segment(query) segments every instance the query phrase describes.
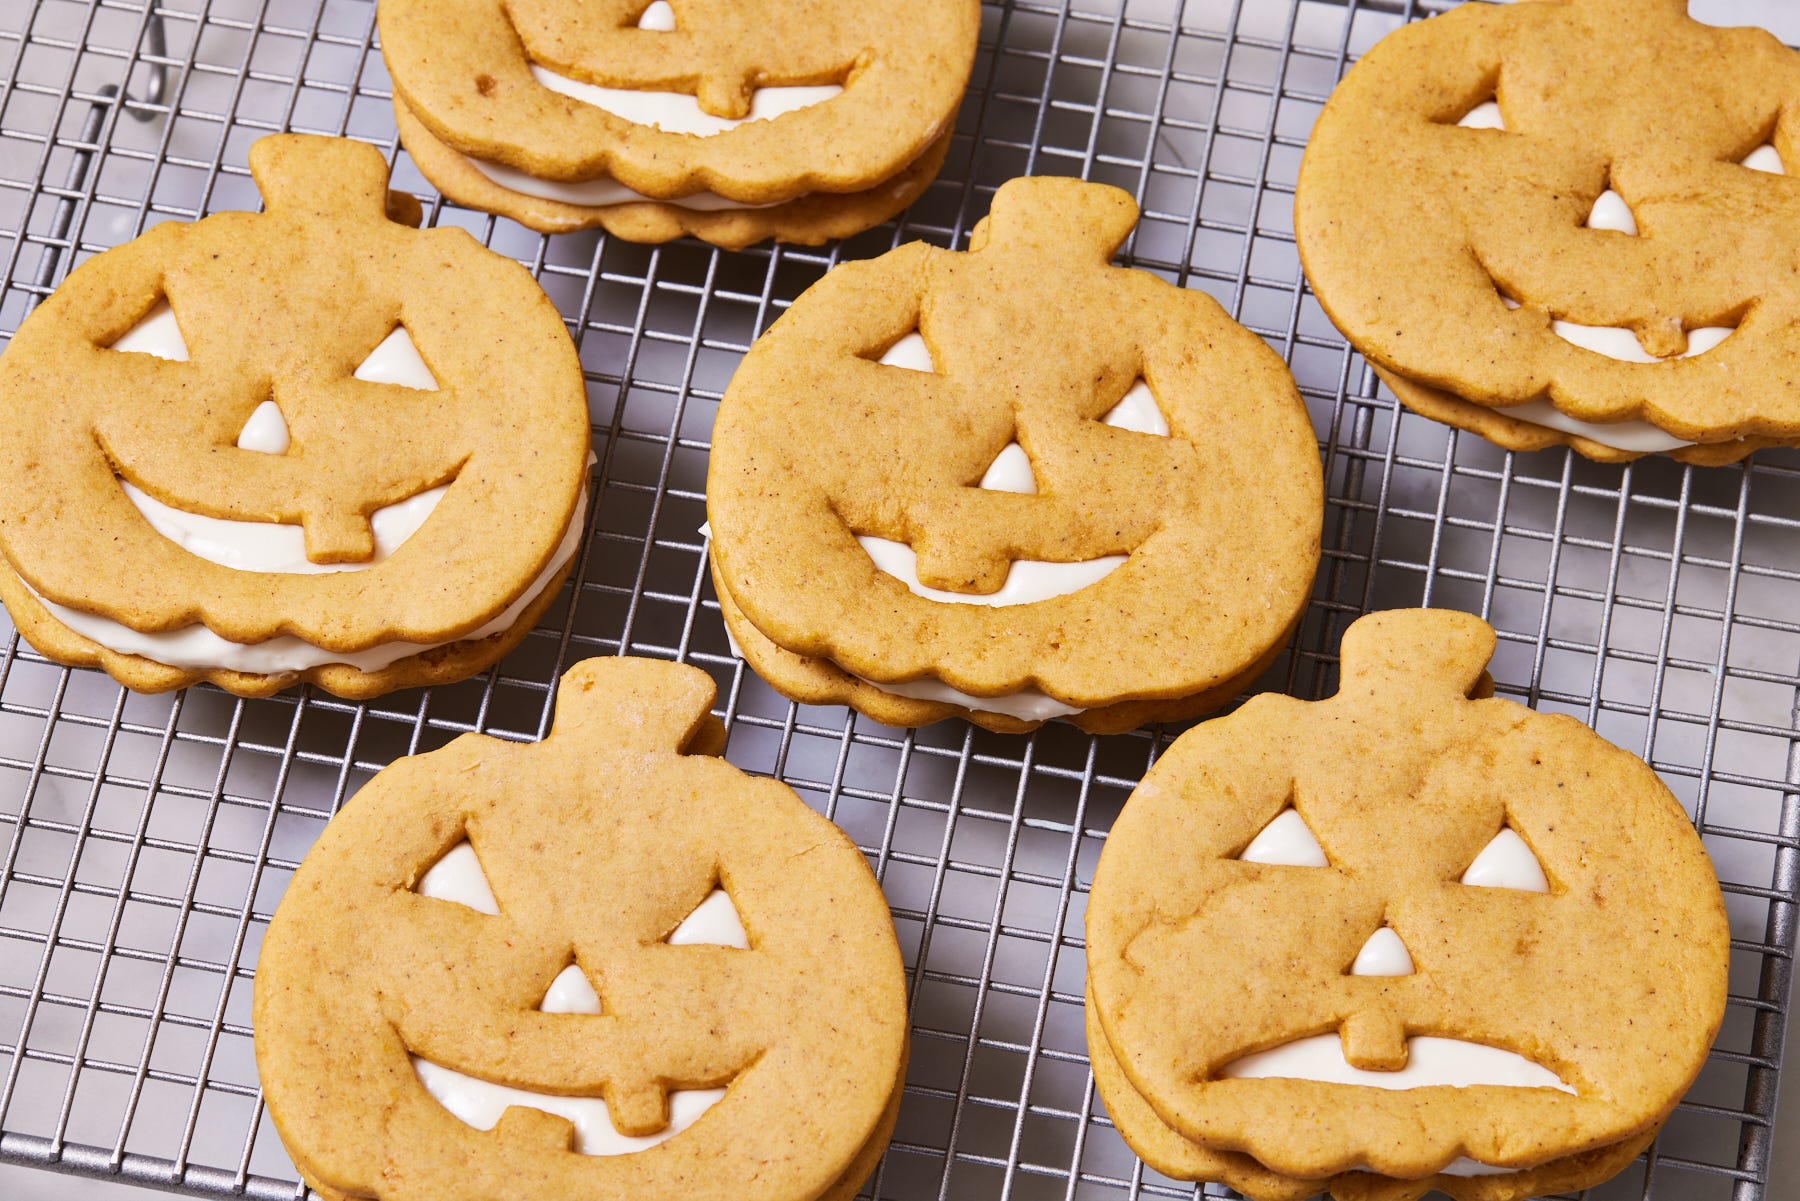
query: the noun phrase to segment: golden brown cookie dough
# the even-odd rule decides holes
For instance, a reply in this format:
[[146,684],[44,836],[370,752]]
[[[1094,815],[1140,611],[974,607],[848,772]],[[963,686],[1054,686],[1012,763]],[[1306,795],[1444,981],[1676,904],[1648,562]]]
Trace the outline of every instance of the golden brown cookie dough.
[[[1407,25],[1380,41],[1343,79],[1316,123],[1300,172],[1295,227],[1307,276],[1330,318],[1371,364],[1421,390],[1396,389],[1403,401],[1513,447],[1564,442],[1593,457],[1615,460],[1665,448],[1694,463],[1728,461],[1760,445],[1800,440],[1800,392],[1793,385],[1800,340],[1800,128],[1800,55],[1763,30],[1711,28],[1687,17],[1685,0],[1569,0],[1565,3],[1467,4],[1444,15]],[[1543,401],[1586,428],[1541,434],[1474,413]]]
[[[396,1201],[589,1201],[600,1197],[655,1201],[727,1196],[763,1201],[849,1198],[874,1167],[894,1121],[905,1063],[907,1027],[902,963],[886,902],[859,849],[779,782],[746,776],[713,755],[723,746],[711,679],[689,666],[625,658],[586,660],[564,676],[551,736],[524,746],[474,734],[384,769],[333,820],[301,865],[269,926],[258,967],[253,1015],[258,1067],[272,1119],[307,1182],[328,1196]],[[490,1129],[478,1129],[425,1081],[445,1071],[532,1094],[508,1100]],[[679,936],[722,892],[742,939]],[[453,855],[472,855],[487,904],[432,882]],[[606,1105],[596,1121],[578,1127],[542,1107],[598,1097]],[[551,1001],[571,970],[592,999],[587,1009]],[[694,1117],[684,1097],[720,1089]],[[662,1139],[653,1145],[598,1145],[621,1136]]]
[[[1138,216],[1134,203],[1116,188],[1041,177],[1005,184],[965,255],[913,243],[874,261],[843,264],[806,292],[753,347],[729,385],[716,422],[707,488],[714,584],[745,653],[777,689],[797,700],[847,702],[876,720],[915,725],[960,711],[998,731],[1032,729],[1053,709],[1103,731],[1222,705],[1275,654],[1305,604],[1318,557],[1322,491],[1316,444],[1304,406],[1281,359],[1203,294],[1172,287],[1150,274],[1106,265]],[[881,363],[916,330],[930,371]],[[983,482],[1002,460],[1025,468],[1033,493]],[[963,697],[895,695],[918,683]],[[1118,425],[1128,400],[1143,419]],[[1004,587],[1007,604],[978,604]],[[912,581],[876,565],[877,552]]]
[[[811,244],[877,225],[915,198],[937,174],[974,59],[980,23],[979,0],[918,0],[904,5],[844,4],[831,1],[605,0],[578,6],[531,0],[381,0],[377,14],[402,137],[427,177],[450,197],[549,232],[600,225],[630,240],[662,241],[686,232],[733,249],[768,236]],[[509,171],[550,186],[614,181],[643,200],[602,203],[545,198],[505,184]],[[755,107],[760,92],[786,88],[837,88],[836,94],[772,115]],[[679,113],[658,110],[662,97],[673,98]],[[739,124],[703,130],[715,118]]]
[[[1212,1154],[1241,1153],[1277,1175],[1318,1182],[1348,1172],[1419,1181],[1463,1166],[1516,1171],[1435,1183],[1461,1198],[1507,1201],[1537,1194],[1545,1170],[1557,1189],[1585,1187],[1620,1169],[1669,1114],[1702,1067],[1724,1011],[1730,938],[1719,886],[1692,824],[1652,770],[1569,717],[1535,714],[1506,699],[1469,700],[1495,644],[1492,630],[1473,616],[1415,609],[1365,616],[1344,635],[1340,692],[1317,704],[1268,695],[1180,737],[1144,779],[1107,838],[1089,900],[1086,943],[1093,1014],[1128,1087],[1168,1130],[1126,1117],[1139,1145],[1159,1157],[1176,1138]],[[1372,1184],[1332,1184],[1340,1198],[1391,1195]]]
[[[0,497],[0,590],[27,640],[62,663],[99,664],[127,686],[157,691],[207,678],[241,695],[264,695],[303,677],[348,697],[462,678],[486,667],[518,641],[548,606],[578,550],[586,504],[588,422],[582,371],[560,315],[526,270],[455,229],[418,230],[390,219],[385,163],[376,148],[346,140],[280,134],[254,143],[249,164],[269,209],[162,225],[83,264],[25,321],[0,360],[0,391],[17,418],[0,437],[0,465],[11,485]],[[411,384],[363,371],[397,339],[415,364]],[[303,537],[304,550],[246,567],[245,547]],[[141,352],[131,340],[158,321],[175,347]],[[247,441],[265,416],[281,431],[276,442]]]

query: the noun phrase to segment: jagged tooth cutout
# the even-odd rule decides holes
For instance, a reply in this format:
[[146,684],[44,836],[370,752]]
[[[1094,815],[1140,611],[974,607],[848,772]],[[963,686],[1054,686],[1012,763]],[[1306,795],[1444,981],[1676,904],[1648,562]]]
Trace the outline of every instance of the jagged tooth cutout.
[[884,365],[929,373],[936,373],[935,363],[921,334],[915,330],[899,340],[881,356],[878,362]]
[[286,454],[291,444],[289,428],[277,404],[272,400],[264,400],[251,414],[235,442],[238,449],[277,455]]
[[1761,172],[1786,176],[1788,172],[1780,154],[1772,143],[1765,143],[1741,161],[1741,165]]
[[578,965],[572,962],[554,978],[539,1006],[540,1012],[595,1015],[604,1013],[600,997]]
[[676,30],[676,16],[672,7],[667,0],[654,0],[638,20],[637,27],[642,30],[665,32],[672,32]]
[[367,382],[389,384],[421,390],[438,391],[438,383],[426,365],[406,327],[401,325],[395,327],[371,352],[354,373],[355,378]]
[[982,489],[1034,495],[1039,491],[1029,457],[1016,440],[1003,448],[984,474],[978,485]]
[[1466,128],[1506,130],[1506,126],[1499,106],[1496,100],[1490,99],[1476,106],[1463,116],[1456,124],[1460,127]]
[[1329,861],[1314,833],[1295,808],[1289,805],[1258,834],[1238,857],[1241,861],[1275,865],[1326,867]]
[[1405,943],[1391,927],[1384,926],[1374,932],[1359,951],[1348,973],[1353,976],[1376,977],[1402,977],[1414,974],[1416,969]]
[[1163,437],[1170,436],[1170,429],[1146,382],[1140,378],[1118,403],[1101,418],[1103,424],[1110,426]]
[[133,353],[141,353],[172,361],[189,362],[189,353],[174,313],[167,299],[163,297],[136,325],[111,344],[110,349]]
[[717,945],[748,949],[749,941],[738,912],[729,895],[721,888],[716,887],[665,940],[670,945]]
[[485,914],[497,915],[501,912],[488,880],[470,843],[465,839],[446,852],[419,880],[414,891],[422,896],[457,903]]
[[1525,841],[1511,827],[1505,827],[1480,852],[1460,879],[1460,883],[1468,886],[1510,889],[1548,894],[1550,886],[1540,862]]

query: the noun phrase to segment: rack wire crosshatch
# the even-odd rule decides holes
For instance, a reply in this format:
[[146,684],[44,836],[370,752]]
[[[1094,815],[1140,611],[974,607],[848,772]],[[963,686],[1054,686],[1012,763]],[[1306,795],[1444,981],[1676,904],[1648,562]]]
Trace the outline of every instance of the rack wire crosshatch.
[[397,148],[370,0],[12,0],[0,8],[0,338],[78,262],[159,222],[259,204],[243,165],[250,140],[278,129],[350,135],[389,149],[399,186],[427,198],[428,221],[457,225],[532,268],[564,314],[587,369],[597,448],[591,534],[564,594],[533,636],[486,677],[355,705],[309,689],[244,703],[208,687],[166,696],[129,695],[97,672],[59,669],[10,636],[0,676],[0,1159],[205,1193],[291,1199],[301,1190],[259,1103],[247,1022],[260,932],[294,866],[337,806],[382,765],[473,729],[523,739],[546,732],[553,680],[578,657],[625,652],[693,661],[716,676],[732,762],[786,780],[864,846],[885,884],[906,953],[915,1027],[907,1094],[895,1141],[867,1192],[883,1198],[1195,1196],[1141,1167],[1106,1121],[1087,1072],[1081,1022],[1084,892],[1110,821],[1172,730],[1095,739],[1060,724],[1020,739],[947,722],[909,734],[779,699],[729,655],[699,542],[709,425],[723,386],[751,339],[839,258],[868,257],[914,237],[959,246],[1003,180],[1027,173],[1078,174],[1127,188],[1146,211],[1123,260],[1212,294],[1290,359],[1319,430],[1329,489],[1325,556],[1309,614],[1263,687],[1327,695],[1341,630],[1364,610],[1429,602],[1481,612],[1502,632],[1494,673],[1504,694],[1580,717],[1652,762],[1694,816],[1723,877],[1734,935],[1729,1014],[1708,1068],[1650,1153],[1595,1198],[1764,1198],[1800,891],[1800,615],[1800,457],[1764,452],[1747,466],[1693,470],[1659,459],[1602,468],[1560,451],[1519,457],[1395,410],[1304,289],[1291,233],[1292,182],[1311,120],[1345,66],[1385,31],[1434,8],[1389,0],[1008,0],[987,6],[981,52],[944,175],[901,220],[835,247],[720,253],[691,242],[644,248],[585,234],[546,237],[441,202]]

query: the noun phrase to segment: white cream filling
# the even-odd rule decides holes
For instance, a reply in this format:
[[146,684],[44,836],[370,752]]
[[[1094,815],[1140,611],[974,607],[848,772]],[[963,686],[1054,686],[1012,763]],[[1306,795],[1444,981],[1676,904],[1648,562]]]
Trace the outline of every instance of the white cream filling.
[[1550,885],[1539,861],[1523,838],[1508,826],[1501,830],[1477,856],[1459,880],[1465,886],[1502,888],[1546,894],[1550,892]]
[[1241,861],[1275,865],[1314,867],[1328,867],[1328,859],[1315,835],[1298,811],[1290,805],[1265,826],[1238,857]]
[[[1635,453],[1659,453],[1697,445],[1674,436],[1646,421],[1591,423],[1566,416],[1545,399],[1500,409],[1509,417],[1582,437],[1612,448]],[[1650,364],[1694,357],[1714,349],[1737,331],[1730,327],[1701,327],[1688,331],[1688,348],[1683,354],[1662,358],[1648,354],[1631,329],[1587,326],[1556,319],[1552,327],[1557,336],[1582,349],[1627,363]],[[1639,236],[1639,226],[1626,200],[1610,188],[1597,199],[1585,227]],[[1464,128],[1506,130],[1498,104],[1490,100],[1474,108],[1457,123]],[[1775,146],[1766,143],[1740,162],[1745,168],[1775,174],[1788,174]],[[1503,297],[1509,308],[1520,307],[1512,298]]]
[[360,651],[331,651],[288,634],[251,644],[233,643],[200,624],[166,632],[143,633],[115,621],[57,604],[26,586],[55,619],[88,639],[118,653],[140,656],[169,666],[188,669],[223,669],[255,674],[290,674],[329,664],[346,664],[363,671],[377,671],[403,659],[452,642],[477,641],[510,629],[578,548],[585,530],[588,495],[585,485],[573,516],[549,563],[519,598],[488,623],[459,638],[436,643],[388,642]]
[[[1348,1064],[1339,1035],[1327,1034],[1300,1039],[1272,1049],[1247,1055],[1225,1066],[1219,1074],[1226,1078],[1285,1078],[1395,1090],[1442,1086],[1458,1087],[1489,1086],[1554,1089],[1573,1095],[1577,1091],[1549,1070],[1513,1052],[1463,1040],[1426,1036],[1407,1038],[1407,1066],[1396,1071],[1369,1071]],[[1463,1177],[1510,1174],[1517,1169],[1495,1167],[1464,1156],[1439,1169],[1440,1174]]]
[[1384,926],[1374,931],[1366,941],[1353,962],[1349,975],[1366,977],[1394,978],[1413,975],[1416,969],[1404,942],[1393,928]]

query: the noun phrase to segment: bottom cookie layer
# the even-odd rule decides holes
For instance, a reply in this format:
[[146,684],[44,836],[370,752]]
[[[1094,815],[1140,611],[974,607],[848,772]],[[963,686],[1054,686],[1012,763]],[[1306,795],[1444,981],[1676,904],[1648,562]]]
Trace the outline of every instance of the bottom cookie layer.
[[240,697],[266,697],[301,682],[309,682],[345,699],[365,700],[401,689],[454,683],[486,669],[518,645],[552,605],[577,558],[572,556],[546,580],[545,585],[508,629],[482,639],[452,642],[397,661],[379,670],[365,671],[344,663],[326,664],[296,673],[258,674],[225,669],[194,669],[169,666],[140,656],[115,652],[75,632],[52,616],[9,565],[0,563],[0,596],[21,636],[45,657],[68,666],[99,667],[130,690],[155,694],[207,681]]
[[1507,409],[1494,408],[1468,401],[1448,392],[1413,381],[1371,364],[1378,377],[1408,409],[1437,421],[1476,433],[1507,450],[1523,452],[1567,445],[1591,460],[1607,463],[1630,462],[1651,453],[1663,453],[1674,460],[1701,466],[1715,466],[1736,462],[1759,449],[1784,444],[1769,438],[1744,438],[1712,443],[1684,444],[1660,451],[1628,449],[1512,416]]
[[[816,705],[845,704],[881,724],[899,727],[915,727],[958,716],[991,731],[1006,734],[1027,733],[1044,724],[1043,720],[1030,720],[941,701],[915,699],[884,691],[879,685],[850,674],[830,661],[803,656],[780,647],[754,626],[729,595],[714,568],[712,576],[725,624],[738,653],[765,682],[791,701]],[[1235,698],[1277,659],[1287,640],[1286,631],[1261,658],[1225,682],[1188,697],[1124,701],[1067,715],[1064,719],[1091,734],[1121,733],[1147,724],[1185,720],[1218,710]]]
[[661,243],[688,233],[725,249],[736,250],[769,238],[807,246],[853,235],[879,224],[909,206],[939,174],[951,137],[947,131],[900,173],[863,191],[851,193],[815,193],[768,207],[701,210],[654,202],[583,206],[529,195],[508,188],[488,177],[460,152],[437,138],[395,93],[395,117],[403,144],[427,179],[449,199],[468,207],[505,216],[541,233],[558,233],[597,227],[632,242]]
[[1459,1201],[1523,1201],[1546,1194],[1577,1191],[1601,1183],[1622,1171],[1654,1140],[1656,1128],[1614,1145],[1555,1160],[1533,1168],[1500,1174],[1463,1176],[1442,1173],[1420,1180],[1400,1180],[1367,1172],[1348,1172],[1323,1180],[1302,1180],[1275,1174],[1251,1156],[1236,1152],[1213,1150],[1191,1141],[1165,1123],[1129,1082],[1107,1040],[1090,990],[1085,1007],[1087,1045],[1096,1088],[1117,1130],[1136,1155],[1156,1171],[1177,1180],[1223,1183],[1255,1201],[1298,1201],[1328,1192],[1337,1201],[1415,1201],[1436,1189]]

